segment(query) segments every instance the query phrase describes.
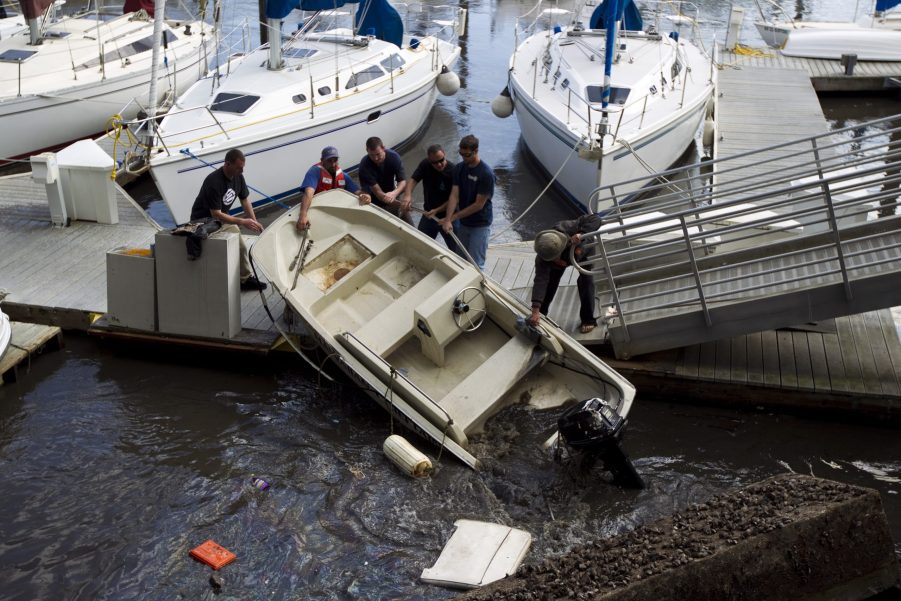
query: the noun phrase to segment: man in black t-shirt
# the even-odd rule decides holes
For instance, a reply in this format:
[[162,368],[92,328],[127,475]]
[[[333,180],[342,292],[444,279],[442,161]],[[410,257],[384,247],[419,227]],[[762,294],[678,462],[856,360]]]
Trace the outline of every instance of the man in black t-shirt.
[[373,204],[399,217],[412,226],[413,224],[409,206],[404,207],[400,200],[400,196],[406,184],[406,177],[402,161],[396,152],[385,148],[380,137],[370,137],[366,142],[366,148],[367,154],[361,160],[359,165],[358,174],[362,191],[370,195]]
[[[452,175],[455,164],[446,159],[445,152],[441,145],[433,144],[427,150],[427,155],[416,168],[405,186],[402,201],[402,205],[406,207],[412,206],[412,192],[420,181],[423,185],[424,213],[419,219],[418,230],[433,238],[440,232],[447,246],[451,251],[456,252],[456,244],[452,236],[440,227],[438,220],[443,219],[445,215],[445,211],[452,186]],[[453,226],[456,233],[458,222],[454,222]]]
[[[192,207],[191,216],[192,221],[208,218],[213,218],[223,223],[222,231],[239,233],[241,290],[264,290],[268,286],[253,276],[248,257],[248,253],[238,226],[243,226],[257,233],[262,232],[263,226],[256,220],[253,207],[249,200],[249,192],[243,174],[246,159],[240,149],[231,149],[226,153],[223,166],[208,175],[204,181]],[[237,199],[244,212],[244,217],[233,216],[229,213],[236,205]]]

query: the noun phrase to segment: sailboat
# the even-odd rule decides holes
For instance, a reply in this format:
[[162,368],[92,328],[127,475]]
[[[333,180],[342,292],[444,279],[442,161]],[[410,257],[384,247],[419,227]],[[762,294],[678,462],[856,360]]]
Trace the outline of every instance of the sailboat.
[[[809,58],[840,58],[840,54],[857,53],[860,60],[887,60],[883,58],[860,58],[862,50],[867,57],[884,56],[878,49],[889,52],[894,49],[896,54],[901,53],[901,44],[898,37],[884,32],[893,31],[901,31],[901,9],[896,10],[901,0],[876,0],[871,13],[857,19],[855,8],[855,21],[808,21],[793,19],[786,14],[778,4],[770,2],[773,7],[783,15],[784,19],[778,20],[767,18],[760,4],[756,1],[761,20],[754,23],[762,39],[771,47],[783,49],[787,46],[793,32],[806,32],[798,37],[806,38],[800,42],[801,46],[814,43],[822,45],[818,38],[825,40],[831,39],[834,47],[829,56],[822,56],[822,50]],[[808,55],[789,47],[789,56],[806,56]],[[808,35],[809,31],[819,31],[822,33],[812,36]]]
[[9,318],[0,309],[0,359],[2,359],[8,348],[11,342],[11,326]]
[[[313,12],[292,35],[281,36],[283,21],[295,7],[296,2],[269,0],[266,11],[271,42],[239,57],[234,57],[184,93],[155,130],[156,142],[145,163],[176,223],[188,222],[193,200],[209,170],[222,164],[227,150],[240,147],[247,159],[244,175],[251,188],[250,201],[256,208],[298,192],[304,171],[319,160],[322,147],[337,147],[344,170],[354,169],[365,152],[365,140],[374,135],[381,138],[386,147],[397,147],[418,136],[439,92],[453,94],[459,86],[459,78],[450,70],[461,52],[454,41],[463,15],[456,9],[449,20],[439,21],[417,16],[418,31],[407,33],[399,13],[384,0],[365,0],[359,4],[353,28],[337,26],[344,0],[303,0],[300,9]],[[141,128],[146,122],[137,121],[131,126]]]
[[642,187],[641,178],[669,168],[695,139],[713,92],[715,71],[708,55],[681,33],[686,24],[694,32],[697,19],[682,12],[683,2],[664,4],[679,8],[675,13],[653,13],[654,22],[644,26],[644,18],[632,0],[607,0],[591,10],[578,10],[571,26],[551,25],[557,11],[524,15],[526,37],[516,48],[510,60],[507,88],[492,106],[498,116],[509,116],[511,107],[519,122],[525,147],[570,201],[584,209],[589,203],[589,196],[597,187],[624,180],[639,180],[615,190],[624,199]]
[[[147,84],[151,76],[153,21],[142,11],[104,20],[96,14],[56,19],[53,0],[20,0],[21,11],[28,23],[27,29],[0,40],[0,150],[0,160],[26,156],[104,131],[110,117],[127,105],[126,115],[134,117],[148,100]],[[201,21],[169,20],[163,26],[164,51],[157,89],[159,97],[186,88],[207,70],[208,56],[215,42],[212,29]]]

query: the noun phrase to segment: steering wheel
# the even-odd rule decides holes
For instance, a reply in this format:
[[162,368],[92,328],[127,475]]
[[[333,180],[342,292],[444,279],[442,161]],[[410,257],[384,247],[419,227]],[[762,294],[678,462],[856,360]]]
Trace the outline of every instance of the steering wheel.
[[487,306],[484,294],[480,288],[474,287],[466,287],[458,293],[453,302],[452,308],[453,318],[457,326],[465,332],[470,332],[479,328],[484,321],[487,314]]

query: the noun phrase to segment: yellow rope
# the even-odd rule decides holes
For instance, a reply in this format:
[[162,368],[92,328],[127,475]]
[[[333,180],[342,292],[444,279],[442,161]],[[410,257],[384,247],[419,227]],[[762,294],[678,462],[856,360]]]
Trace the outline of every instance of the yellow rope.
[[738,55],[756,57],[769,58],[775,55],[765,52],[762,50],[754,48],[740,44],[736,44],[734,51],[734,53]]

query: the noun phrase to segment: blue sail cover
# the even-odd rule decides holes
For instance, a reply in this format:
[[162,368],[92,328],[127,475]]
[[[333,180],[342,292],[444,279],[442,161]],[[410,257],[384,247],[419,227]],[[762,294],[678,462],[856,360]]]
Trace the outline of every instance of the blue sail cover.
[[[623,5],[616,20],[622,21],[622,29],[628,31],[641,31],[643,27],[643,21],[639,10],[633,0],[626,0]],[[615,2],[615,0],[605,0],[596,7],[592,13],[589,24],[589,29],[605,29],[604,22],[605,6],[610,2]]]
[[356,16],[358,32],[363,35],[371,35],[400,47],[403,40],[403,24],[399,14],[386,0],[366,0],[360,3]]
[[284,19],[293,9],[299,9],[307,11],[332,10],[348,4],[360,4],[356,17],[358,32],[364,35],[374,35],[379,39],[401,46],[403,34],[403,23],[397,11],[385,0],[319,0],[267,0],[266,17],[272,19]]
[[901,0],[876,0],[875,11],[878,12],[884,12],[898,5],[901,1]]

